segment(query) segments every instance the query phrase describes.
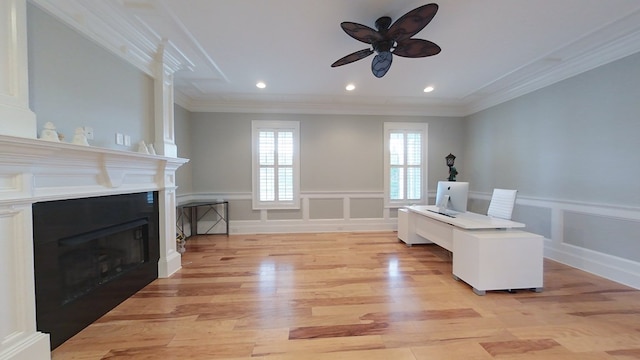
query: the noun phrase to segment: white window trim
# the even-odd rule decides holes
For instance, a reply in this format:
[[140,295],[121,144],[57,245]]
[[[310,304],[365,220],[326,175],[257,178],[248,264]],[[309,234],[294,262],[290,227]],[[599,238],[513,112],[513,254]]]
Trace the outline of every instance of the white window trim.
[[[300,142],[299,121],[276,121],[254,120],[252,123],[252,206],[254,210],[285,209],[300,209]],[[259,184],[258,137],[260,130],[292,130],[294,138],[293,143],[294,148],[293,153],[293,199],[290,201],[260,201],[259,194]]]
[[[384,122],[384,181],[384,203],[386,208],[397,208],[414,204],[422,204],[426,205],[428,201],[428,155],[428,123],[386,122]],[[422,177],[421,199],[417,200],[390,200],[390,158],[389,135],[391,131],[404,131],[402,130],[419,131],[423,132],[422,151],[422,158],[421,179]]]

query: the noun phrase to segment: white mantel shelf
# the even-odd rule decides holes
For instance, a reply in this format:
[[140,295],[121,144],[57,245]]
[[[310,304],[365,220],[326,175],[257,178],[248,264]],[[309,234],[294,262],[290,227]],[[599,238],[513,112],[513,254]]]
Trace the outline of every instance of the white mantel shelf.
[[20,201],[35,202],[126,193],[175,188],[174,171],[189,160],[103,148],[0,135],[0,203]]

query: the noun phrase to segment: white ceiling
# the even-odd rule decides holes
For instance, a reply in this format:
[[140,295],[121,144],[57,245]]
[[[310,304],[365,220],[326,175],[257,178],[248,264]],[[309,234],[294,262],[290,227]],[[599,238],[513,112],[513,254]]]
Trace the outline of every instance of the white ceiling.
[[[165,59],[174,75],[176,101],[191,111],[221,111],[432,115],[458,116],[469,114],[540,88],[598,66],[640,51],[640,0],[440,0],[438,13],[430,24],[414,37],[433,41],[442,48],[442,53],[432,57],[414,59],[395,57],[390,70],[382,79],[374,78],[370,69],[372,57],[333,69],[330,64],[345,55],[368,47],[345,34],[339,25],[343,21],[352,21],[372,27],[379,16],[390,16],[393,20],[428,1],[398,0],[330,0],[314,1],[292,0],[30,0],[96,41],[127,59],[148,73],[153,71],[152,60],[161,45],[165,48]],[[346,83],[354,83],[357,88],[352,93],[345,90]],[[268,87],[262,90],[255,87],[257,81],[265,81]],[[421,91],[428,85],[434,86],[436,91],[426,94]]]

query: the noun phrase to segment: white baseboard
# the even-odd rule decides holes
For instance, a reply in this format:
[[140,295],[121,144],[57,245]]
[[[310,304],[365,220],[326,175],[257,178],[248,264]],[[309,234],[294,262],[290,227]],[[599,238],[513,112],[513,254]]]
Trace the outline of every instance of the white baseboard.
[[175,251],[171,251],[166,257],[161,257],[158,262],[158,274],[159,278],[166,278],[170,276],[181,268],[181,254]]
[[299,233],[322,232],[362,232],[385,231],[394,231],[398,228],[396,219],[389,220],[379,219],[363,219],[346,221],[340,220],[283,220],[261,221],[230,221],[230,234],[237,234],[281,233]]
[[41,332],[36,332],[27,336],[20,336],[20,340],[7,341],[8,344],[3,343],[0,347],[0,360],[49,360],[51,359],[49,335]]
[[636,289],[640,289],[640,264],[636,262],[578,247],[564,244],[559,247],[554,247],[549,240],[545,246],[545,257],[550,259],[576,268],[613,281],[629,286]]

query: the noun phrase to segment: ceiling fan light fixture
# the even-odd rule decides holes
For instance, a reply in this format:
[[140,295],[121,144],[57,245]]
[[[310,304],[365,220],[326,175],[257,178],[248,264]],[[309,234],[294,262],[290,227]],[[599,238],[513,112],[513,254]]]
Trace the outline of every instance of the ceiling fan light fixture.
[[375,23],[376,30],[362,24],[346,21],[340,24],[343,30],[351,37],[361,42],[370,44],[371,48],[363,49],[347,55],[332,63],[331,67],[342,66],[367,57],[375,53],[377,54],[371,63],[371,71],[375,77],[380,78],[386,74],[391,65],[393,55],[409,58],[418,58],[436,55],[441,52],[441,48],[436,44],[428,40],[412,38],[417,34],[433,19],[438,10],[438,4],[431,3],[419,7],[403,15],[393,23],[390,17],[384,16],[377,19]]
[[351,91],[355,90],[355,85],[351,83],[349,84],[347,84],[345,88],[347,91]]
[[260,88],[261,89],[267,88],[266,87],[266,83],[265,83],[261,81],[257,83],[256,82],[256,87]]
[[423,92],[428,93],[432,92],[434,89],[434,87],[432,86],[428,86],[424,88]]

